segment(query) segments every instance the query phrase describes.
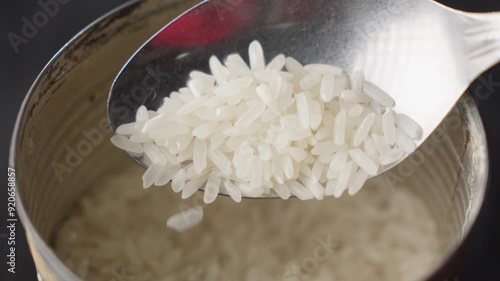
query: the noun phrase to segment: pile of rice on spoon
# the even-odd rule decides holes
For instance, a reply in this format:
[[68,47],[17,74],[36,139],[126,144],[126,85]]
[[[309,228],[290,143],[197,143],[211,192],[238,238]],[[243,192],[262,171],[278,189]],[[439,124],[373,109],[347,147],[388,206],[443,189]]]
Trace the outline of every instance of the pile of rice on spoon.
[[350,76],[339,67],[323,64],[303,65],[293,58],[280,54],[266,64],[263,49],[259,42],[253,41],[249,47],[249,66],[239,54],[231,54],[222,63],[215,55],[209,59],[210,74],[192,70],[187,86],[171,93],[157,110],[149,110],[142,106],[137,110],[135,122],[119,126],[111,140],[118,147],[135,156],[141,156],[148,168],[143,176],[144,189],[153,185],[162,186],[170,182],[174,192],[181,192],[184,200],[203,188],[205,204],[212,203],[220,192],[230,195],[233,200],[240,202],[242,197],[256,197],[274,195],[287,199],[292,195],[300,199],[323,199],[325,195],[339,197],[346,191],[350,195],[357,193],[367,179],[378,174],[385,167],[397,162],[416,149],[414,140],[421,138],[422,131],[419,125],[405,114],[393,112],[394,100],[380,88],[366,80],[362,72],[356,71]]

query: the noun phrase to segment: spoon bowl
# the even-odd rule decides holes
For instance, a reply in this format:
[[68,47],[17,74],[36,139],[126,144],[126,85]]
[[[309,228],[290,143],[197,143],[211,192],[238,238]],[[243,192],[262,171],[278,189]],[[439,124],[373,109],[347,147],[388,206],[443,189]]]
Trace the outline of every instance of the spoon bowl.
[[[171,92],[185,85],[191,70],[209,71],[208,61],[212,54],[222,58],[232,53],[238,53],[248,61],[247,45],[255,39],[262,43],[267,60],[281,53],[295,58],[304,63],[321,63],[337,65],[351,73],[356,69],[363,70],[367,79],[389,93],[396,102],[395,111],[407,114],[422,127],[422,138],[415,142],[417,146],[423,143],[439,124],[452,108],[471,82],[500,59],[500,13],[475,14],[457,11],[428,0],[386,0],[382,1],[368,0],[280,0],[276,1],[254,0],[215,1],[202,2],[168,24],[140,48],[119,73],[113,84],[108,101],[108,114],[111,127],[114,132],[118,126],[135,121],[135,114],[140,105],[144,105],[149,109],[157,109]],[[131,155],[136,161],[145,166],[137,156]],[[384,168],[383,172],[400,162]]]

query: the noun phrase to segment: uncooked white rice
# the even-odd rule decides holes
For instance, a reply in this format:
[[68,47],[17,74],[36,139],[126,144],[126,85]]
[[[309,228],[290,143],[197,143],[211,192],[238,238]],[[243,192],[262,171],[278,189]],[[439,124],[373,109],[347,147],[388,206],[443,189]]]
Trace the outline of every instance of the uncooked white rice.
[[382,125],[384,137],[385,137],[387,141],[390,145],[394,145],[396,138],[396,129],[394,117],[394,112],[392,109],[388,109],[382,116]]
[[[185,201],[177,197],[168,189],[153,189],[143,192],[138,179],[143,171],[139,166],[98,180],[61,225],[54,237],[54,249],[59,258],[84,280],[99,281],[177,281],[181,280],[202,281],[289,281],[300,280],[323,281],[331,280],[410,281],[420,280],[434,265],[439,264],[445,247],[440,238],[436,223],[419,198],[406,188],[399,188],[394,192],[379,178],[372,180],[355,197],[327,198],[323,201],[277,200],[247,200],[237,203],[227,197],[221,197],[215,202],[203,208],[196,205],[203,198]],[[278,193],[286,199],[290,189],[276,184]],[[165,228],[165,218],[174,214],[167,223],[185,232]],[[323,243],[333,242],[331,251],[326,253]],[[293,267],[298,267],[303,279],[298,279]],[[189,229],[199,221],[204,212],[206,217],[199,225]],[[309,192],[298,184],[300,194]],[[319,251],[320,260],[315,258],[315,251]]]
[[179,232],[185,231],[199,224],[203,219],[203,208],[200,206],[196,207],[190,208],[180,212],[168,218],[167,222],[167,226]]
[[[321,199],[326,195],[341,196],[347,189],[352,196],[361,188],[365,180],[381,172],[389,165],[396,163],[415,149],[414,140],[420,138],[423,132],[420,126],[407,115],[393,112],[394,100],[379,87],[365,80],[362,72],[354,71],[352,79],[339,67],[325,64],[309,64],[304,66],[294,58],[278,55],[266,65],[263,49],[259,42],[253,40],[248,49],[249,65],[237,54],[230,54],[223,63],[213,55],[209,60],[211,75],[193,70],[186,87],[172,93],[157,111],[149,111],[143,106],[138,109],[136,122],[120,126],[111,141],[118,147],[134,155],[142,155],[144,164],[150,166],[143,177],[144,188],[154,185],[166,185],[171,179],[174,192],[182,192],[182,199],[193,195],[197,188],[205,188],[205,203],[213,203],[219,191],[229,193],[236,200],[241,200],[241,196],[256,197],[266,194],[275,194],[287,199],[290,193],[302,199]],[[211,183],[201,182],[208,179]]]
[[395,121],[398,127],[410,137],[415,139],[420,138],[422,134],[422,130],[420,126],[412,119],[410,117],[403,113],[398,113],[395,118]]

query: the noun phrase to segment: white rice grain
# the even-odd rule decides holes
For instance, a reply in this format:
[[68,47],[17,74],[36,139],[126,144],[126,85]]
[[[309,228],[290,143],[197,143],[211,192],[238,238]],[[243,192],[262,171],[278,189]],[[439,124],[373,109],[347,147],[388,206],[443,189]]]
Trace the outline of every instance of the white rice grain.
[[269,87],[270,95],[274,101],[279,99],[283,84],[283,78],[280,76],[273,73],[272,76],[272,78],[269,84]]
[[156,140],[153,139],[148,136],[148,135],[140,133],[135,134],[130,136],[130,141],[137,143],[141,143],[143,144],[150,143],[154,143]]
[[384,91],[377,86],[370,82],[366,81],[364,81],[363,86],[363,92],[373,99],[379,104],[384,106],[391,107],[395,105],[395,103],[393,99]]
[[345,74],[341,74],[343,75],[336,76],[334,81],[333,94],[332,92],[333,97],[339,97],[341,94],[342,90],[346,89],[347,83],[347,77]]
[[314,182],[313,178],[308,178],[304,176],[301,176],[300,179],[301,183],[308,189],[310,190],[316,200],[323,200],[325,195],[325,188],[318,182]]
[[320,181],[320,180],[325,169],[325,165],[322,163],[321,162],[319,158],[314,162],[312,169],[311,170],[311,174],[310,178],[312,183],[314,184]]
[[135,153],[142,153],[144,152],[143,148],[141,144],[130,141],[127,137],[120,135],[114,135],[111,139],[111,141],[115,146],[128,152]]
[[[205,81],[213,86],[215,84],[215,80],[214,76],[200,71],[195,70],[190,72],[189,77],[192,79],[200,79]],[[228,57],[229,58],[231,55],[228,56]],[[242,61],[244,62],[243,59]]]
[[191,91],[194,96],[194,97],[198,98],[203,95],[202,94],[205,89],[208,85],[206,84],[208,83],[203,80],[199,79],[193,79],[189,81],[188,81],[187,85],[188,87]]
[[250,67],[253,71],[260,70],[264,70],[265,68],[265,60],[262,46],[261,45],[258,41],[252,41],[250,44],[249,49],[249,53]]
[[333,196],[334,194],[337,182],[337,179],[329,179],[325,187],[325,196]]
[[335,77],[332,75],[326,75],[322,77],[320,87],[320,96],[322,101],[325,102],[330,102],[334,97],[334,91]]
[[[186,183],[182,190],[182,194],[181,197],[182,199],[186,199],[190,197],[200,189],[207,181],[209,173],[205,173],[205,174],[200,175],[197,177],[192,179]],[[172,182],[172,186],[174,189],[174,182],[176,181],[176,177],[175,176]],[[174,192],[178,192],[178,190],[177,186],[174,190]]]
[[206,139],[212,135],[217,128],[219,124],[219,123],[215,121],[211,121],[200,125],[193,130],[192,133],[195,137],[202,140]]
[[407,135],[411,138],[414,139],[420,139],[422,135],[422,128],[411,118],[407,115],[403,113],[398,113],[395,117],[395,121],[398,127],[399,128]]
[[406,135],[404,131],[398,128],[396,130],[396,143],[399,148],[403,151],[407,153],[411,153],[416,149],[416,145],[415,144],[408,135]]
[[363,106],[362,106],[359,104],[355,104],[349,109],[348,114],[348,115],[352,117],[356,117],[362,114],[363,112]]
[[265,104],[261,102],[257,102],[259,103],[256,103],[246,111],[243,115],[239,117],[235,124],[236,127],[247,126],[249,125],[258,118],[260,117],[266,108]]
[[384,166],[393,164],[394,163],[400,160],[404,157],[404,154],[402,150],[398,148],[393,148],[392,150],[386,153],[382,154],[379,155],[379,160],[380,164]]
[[288,188],[289,188],[290,192],[296,196],[298,198],[302,200],[308,200],[313,198],[313,196],[312,192],[303,185],[297,181],[295,180],[290,180],[285,183]]
[[288,152],[293,159],[294,161],[298,162],[298,163],[303,161],[307,155],[305,150],[303,148],[293,147],[289,147]]
[[256,91],[258,95],[266,106],[271,107],[275,107],[275,101],[270,89],[266,84],[262,84],[256,88]]
[[293,74],[295,78],[299,79],[306,75],[306,72],[302,64],[301,64],[295,59],[291,57],[286,57],[285,62],[285,66],[288,71]]
[[273,78],[272,71],[268,70],[257,70],[253,72],[254,76],[259,82],[268,84]]
[[339,176],[334,187],[333,194],[334,198],[339,198],[342,194],[346,188],[350,177],[352,172],[355,167],[352,161],[348,161],[345,166],[344,168],[339,175]]
[[180,192],[184,187],[186,183],[185,184],[186,174],[186,170],[182,169],[180,169],[173,178],[172,181],[171,185],[174,192]]
[[245,62],[242,57],[238,54],[230,54],[226,59],[226,65],[230,71],[234,73],[240,77],[247,77],[252,76],[252,72],[249,67]]
[[345,143],[346,127],[346,118],[347,118],[345,110],[341,110],[337,115],[335,118],[333,126],[333,140],[335,145],[342,145]]
[[308,101],[310,122],[309,123],[309,127],[313,130],[317,130],[321,124],[322,118],[322,108],[320,103],[316,101]]
[[309,107],[305,92],[303,92],[295,95],[298,116],[300,123],[302,127],[307,128],[309,127],[310,119]]
[[220,150],[216,149],[213,149],[209,151],[208,156],[209,158],[218,169],[223,173],[227,175],[231,175],[231,163],[229,160]]
[[260,186],[254,186],[248,183],[240,183],[239,186],[239,188],[242,194],[249,197],[257,197],[261,196],[264,192],[264,189]]
[[286,180],[287,179],[292,179],[294,174],[294,168],[291,156],[288,154],[284,154],[282,157],[282,162],[283,172]]
[[275,151],[273,151],[271,161],[272,166],[273,174],[274,179],[279,183],[284,183],[285,179],[284,178],[283,163],[281,158],[279,154]]
[[162,164],[154,163],[148,167],[142,178],[143,182],[143,188],[148,188],[154,184],[159,178],[162,174],[165,166],[165,164]]
[[[250,185],[255,186],[253,187],[258,187],[262,186],[262,173],[263,175],[262,168],[262,162],[259,157],[255,156],[253,156],[250,161],[251,165],[251,174]],[[286,156],[290,157],[287,155],[286,155]],[[293,169],[292,172],[293,174]]]
[[235,202],[241,202],[242,197],[241,196],[241,192],[230,180],[226,179],[223,182],[224,188],[225,190]]
[[193,162],[195,171],[200,175],[207,165],[207,145],[205,141],[198,138],[194,140],[193,158]]
[[365,80],[362,72],[358,70],[355,70],[352,76],[351,83],[351,89],[357,92],[361,92],[363,89],[363,84]]
[[348,159],[348,155],[347,152],[343,151],[339,151],[335,153],[329,166],[328,174],[327,175],[329,179],[333,178],[335,172],[339,172],[343,170],[344,169]]
[[309,90],[320,82],[322,78],[318,73],[312,72],[313,73],[309,73],[303,77],[302,78],[300,81],[300,85],[303,90]]
[[390,145],[394,144],[396,140],[396,130],[393,110],[389,109],[382,116],[382,125],[384,136],[387,141]]
[[203,207],[195,207],[183,211],[177,214],[172,216],[166,221],[167,227],[175,230],[181,232],[185,231],[197,225],[202,221],[203,217]]
[[343,73],[343,72],[342,68],[336,66],[324,64],[309,64],[304,66],[305,70],[311,73],[318,73],[322,75],[339,75]]
[[321,142],[317,142],[314,146],[310,153],[313,155],[330,154],[332,154],[338,151],[341,151],[345,149],[345,144],[341,145],[335,145],[333,141],[325,141]]
[[372,134],[371,137],[379,154],[383,154],[389,152],[391,148],[385,137],[376,134]]
[[353,147],[357,147],[363,143],[363,142],[366,138],[374,122],[376,117],[375,113],[371,112],[372,113],[367,114],[365,118],[364,118],[354,136],[353,141]]
[[130,123],[126,124],[123,124],[116,128],[116,132],[115,133],[119,135],[130,136],[138,132],[136,128],[136,123]]
[[145,122],[149,120],[150,119],[149,116],[147,108],[143,105],[142,105],[137,109],[136,116],[136,122]]
[[167,164],[167,160],[165,156],[159,149],[158,146],[152,143],[145,143],[143,144],[144,154],[150,158],[151,159],[153,163],[163,164]]
[[283,54],[279,54],[270,61],[266,67],[267,70],[275,70],[279,71],[280,70],[284,67],[285,63],[285,58],[286,58]]
[[212,170],[209,175],[205,186],[204,197],[204,202],[205,204],[209,204],[213,202],[217,197],[221,184],[222,180],[220,175]]
[[366,181],[368,176],[368,174],[363,170],[361,169],[360,168],[352,178],[350,184],[348,188],[348,192],[351,196],[356,194],[362,187]]
[[342,90],[340,96],[343,100],[355,103],[366,103],[370,102],[370,98],[363,93],[348,89],[344,89],[346,90]]
[[205,102],[208,98],[208,96],[202,96],[199,98],[195,99],[189,103],[184,104],[182,107],[178,108],[177,113],[177,114],[182,115],[186,115],[196,111],[202,108],[203,107]]
[[229,81],[223,85],[220,86],[215,89],[214,92],[219,98],[234,96],[239,95],[241,90],[247,87],[249,87],[254,80],[252,77],[242,77],[244,78],[239,78]]
[[364,140],[363,145],[363,150],[372,161],[378,161],[378,158],[379,154],[375,145],[371,137],[368,137]]
[[354,162],[369,175],[371,176],[375,176],[378,172],[378,168],[375,162],[374,162],[360,149],[351,149],[347,151],[349,155]]
[[209,60],[209,63],[210,69],[216,81],[219,86],[223,85],[227,82],[229,74],[229,70],[225,67],[224,67],[216,56],[211,56]]
[[289,199],[289,198],[291,194],[290,190],[286,184],[274,183],[274,190],[279,197],[285,200]]
[[332,132],[331,131],[327,126],[323,127],[318,130],[317,131],[315,135],[315,139],[319,141],[320,141],[324,140],[330,136]]
[[161,174],[155,182],[154,184],[157,186],[163,186],[165,185],[172,180],[172,178],[176,175],[180,168],[180,165],[172,164],[172,163],[169,165],[165,165],[163,166],[163,170]]

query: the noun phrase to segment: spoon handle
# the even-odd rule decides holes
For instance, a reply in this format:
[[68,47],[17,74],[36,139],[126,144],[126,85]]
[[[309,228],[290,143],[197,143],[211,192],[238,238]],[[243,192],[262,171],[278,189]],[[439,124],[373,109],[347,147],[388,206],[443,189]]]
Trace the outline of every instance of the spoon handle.
[[485,71],[500,61],[500,12],[484,13],[466,13],[460,12],[459,15],[463,24],[462,33],[463,31],[464,46],[469,69],[471,82]]

